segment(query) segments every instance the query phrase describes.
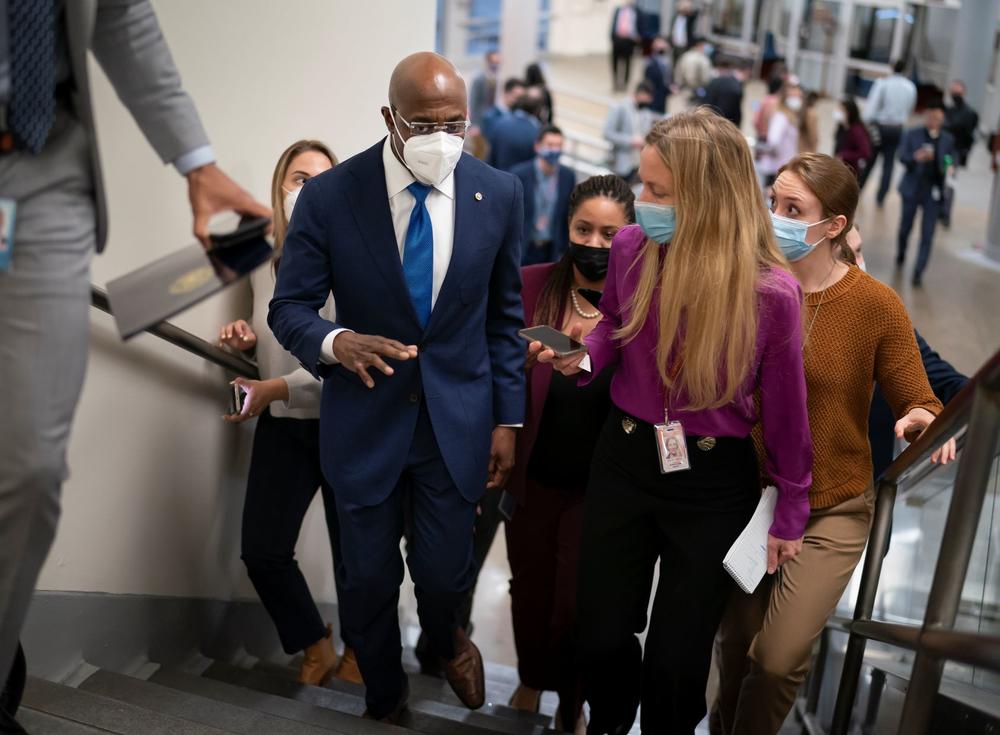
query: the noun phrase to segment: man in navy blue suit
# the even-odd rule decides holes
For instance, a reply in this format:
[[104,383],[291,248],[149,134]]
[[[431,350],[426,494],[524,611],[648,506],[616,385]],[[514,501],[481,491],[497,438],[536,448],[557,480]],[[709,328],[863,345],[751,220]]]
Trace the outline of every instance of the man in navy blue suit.
[[545,126],[539,134],[535,146],[536,157],[513,167],[510,172],[521,180],[524,192],[524,225],[522,266],[556,261],[568,250],[568,221],[569,197],[576,183],[576,177],[572,169],[560,163],[564,139],[562,132],[557,126]]
[[[343,598],[340,602],[346,637],[354,642],[366,687],[367,718],[396,722],[407,701],[408,685],[403,671],[397,606],[403,566],[399,547],[406,510],[412,521],[406,560],[415,586],[419,619],[457,696],[472,709],[485,701],[481,655],[460,626],[457,613],[475,577],[473,530],[477,502],[488,487],[502,487],[513,463],[516,427],[522,423],[525,404],[520,276],[523,189],[517,177],[494,170],[461,151],[467,125],[467,87],[452,63],[434,53],[409,55],[393,70],[388,105],[381,110],[389,135],[373,147],[306,183],[297,201],[280,264],[268,321],[279,342],[324,381],[321,414],[322,468],[335,493],[342,534]],[[326,321],[317,314],[332,291],[337,307],[337,323]]]

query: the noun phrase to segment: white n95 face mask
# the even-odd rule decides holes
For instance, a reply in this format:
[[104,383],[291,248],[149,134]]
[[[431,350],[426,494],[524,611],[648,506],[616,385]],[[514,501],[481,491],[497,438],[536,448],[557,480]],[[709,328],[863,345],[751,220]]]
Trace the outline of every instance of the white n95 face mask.
[[[463,152],[464,139],[459,136],[446,134],[443,130],[426,135],[412,136],[404,142],[402,158],[415,179],[426,185],[437,186],[453,172]],[[398,136],[399,132],[393,116],[393,123]]]
[[283,207],[286,218],[286,220],[290,221],[293,209],[302,187],[298,187],[289,191],[289,190],[282,188],[286,193],[283,202]]

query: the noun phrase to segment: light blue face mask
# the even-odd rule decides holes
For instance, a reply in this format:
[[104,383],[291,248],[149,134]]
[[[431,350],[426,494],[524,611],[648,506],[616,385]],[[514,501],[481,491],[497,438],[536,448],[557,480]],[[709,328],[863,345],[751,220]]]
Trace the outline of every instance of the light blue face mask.
[[771,216],[774,232],[777,242],[788,261],[793,262],[800,260],[809,254],[827,236],[824,236],[814,243],[808,244],[805,240],[809,228],[827,221],[829,217],[814,223],[807,223],[781,216],[771,212]]
[[658,243],[665,244],[672,239],[675,228],[675,205],[663,205],[645,202],[635,202],[635,209],[636,220],[646,236]]

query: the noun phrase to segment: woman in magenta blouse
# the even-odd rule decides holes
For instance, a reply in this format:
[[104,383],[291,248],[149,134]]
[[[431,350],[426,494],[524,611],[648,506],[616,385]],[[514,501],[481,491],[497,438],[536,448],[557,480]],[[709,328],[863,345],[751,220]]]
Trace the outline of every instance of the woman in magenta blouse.
[[[637,226],[624,227],[614,239],[600,310],[604,318],[586,339],[587,355],[559,359],[548,349],[538,356],[565,374],[583,373],[581,385],[615,365],[611,388],[613,407],[594,453],[586,498],[578,594],[579,646],[593,733],[627,733],[641,701],[643,733],[692,733],[705,714],[705,692],[713,638],[734,583],[722,566],[723,557],[748,521],[760,497],[759,471],[750,434],[757,421],[762,423],[767,473],[778,486],[779,498],[769,538],[769,573],[798,553],[809,510],[812,456],[802,358],[801,293],[775,243],[769,216],[757,183],[750,150],[736,126],[704,108],[659,121],[647,138],[638,171],[644,187],[636,205]],[[656,561],[661,567],[643,652],[636,634],[644,629]],[[664,456],[671,437],[686,444],[685,457]]]

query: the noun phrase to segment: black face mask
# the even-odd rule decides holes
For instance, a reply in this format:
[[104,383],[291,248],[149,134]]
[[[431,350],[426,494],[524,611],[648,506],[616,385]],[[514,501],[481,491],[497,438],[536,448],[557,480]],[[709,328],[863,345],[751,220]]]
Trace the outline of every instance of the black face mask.
[[957,107],[961,107],[964,103],[964,97],[961,95],[952,95],[953,104]]
[[570,242],[569,250],[572,261],[584,278],[591,282],[600,282],[607,276],[610,248],[597,248]]

